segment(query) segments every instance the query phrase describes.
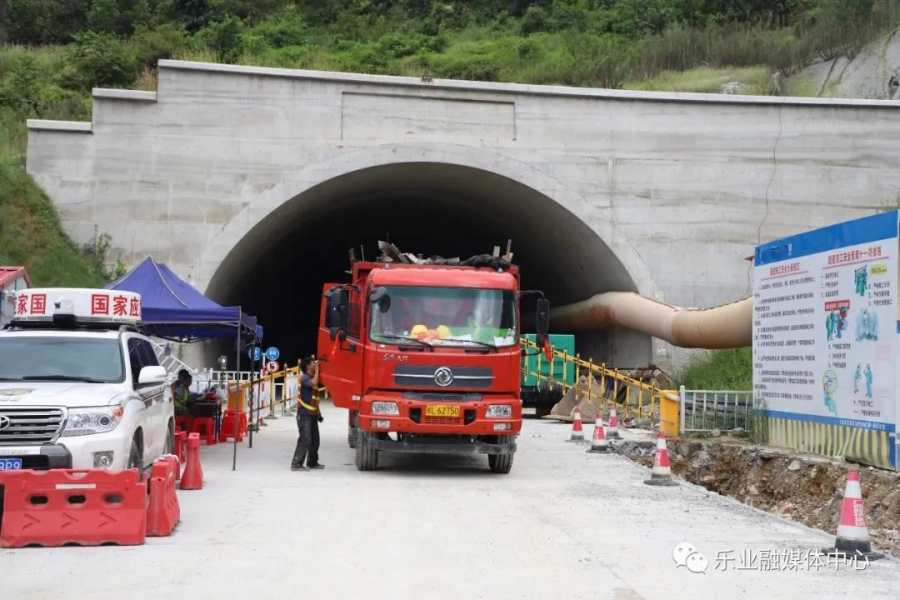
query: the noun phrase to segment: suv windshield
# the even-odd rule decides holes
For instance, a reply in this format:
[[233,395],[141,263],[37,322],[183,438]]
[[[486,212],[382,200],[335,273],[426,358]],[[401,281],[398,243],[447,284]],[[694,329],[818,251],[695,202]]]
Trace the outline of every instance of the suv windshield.
[[77,380],[116,383],[124,381],[124,364],[118,339],[109,339],[78,337],[13,336],[0,336],[0,380]]
[[370,338],[374,341],[383,343],[404,344],[397,336],[443,346],[466,346],[489,345],[499,347],[509,347],[517,344],[516,310],[515,295],[512,291],[501,290],[402,286],[384,286],[385,296],[371,305]]

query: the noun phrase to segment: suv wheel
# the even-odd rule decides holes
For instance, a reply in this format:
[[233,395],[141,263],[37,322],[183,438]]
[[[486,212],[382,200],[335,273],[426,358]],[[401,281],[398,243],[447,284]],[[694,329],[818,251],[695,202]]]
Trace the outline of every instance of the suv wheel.
[[132,440],[127,467],[129,469],[138,469],[139,471],[143,469],[142,453],[136,439]]
[[164,454],[168,455],[175,454],[174,424],[175,423],[170,421],[168,428],[166,440],[164,450]]

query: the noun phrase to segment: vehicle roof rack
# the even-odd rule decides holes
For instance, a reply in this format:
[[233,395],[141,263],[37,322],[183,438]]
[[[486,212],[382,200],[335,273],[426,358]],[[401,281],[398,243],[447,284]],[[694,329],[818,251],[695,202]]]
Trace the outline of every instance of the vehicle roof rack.
[[95,321],[77,319],[69,315],[55,315],[52,320],[31,321],[13,320],[5,326],[5,330],[51,330],[82,331],[116,331],[121,333],[126,332],[138,332],[138,328],[134,325],[111,322]]

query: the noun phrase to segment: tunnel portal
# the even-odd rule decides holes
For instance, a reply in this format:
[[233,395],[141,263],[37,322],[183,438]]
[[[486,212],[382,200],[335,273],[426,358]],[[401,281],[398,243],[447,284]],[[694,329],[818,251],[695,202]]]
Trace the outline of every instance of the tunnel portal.
[[[377,240],[388,239],[403,251],[417,254],[466,257],[488,252],[512,239],[513,262],[521,267],[523,289],[541,289],[555,306],[577,301],[605,291],[636,291],[635,283],[616,256],[591,228],[555,201],[529,187],[489,171],[456,165],[413,162],[366,168],[327,181],[286,202],[249,231],[233,248],[212,278],[206,293],[224,305],[239,305],[259,319],[266,329],[264,346],[276,345],[287,358],[314,353],[319,305],[324,282],[348,282],[349,248],[371,259],[377,255]],[[596,361],[624,367],[646,364],[652,351],[650,337],[625,330],[606,329],[577,336],[578,351]],[[533,331],[530,321],[524,321],[522,332]]]

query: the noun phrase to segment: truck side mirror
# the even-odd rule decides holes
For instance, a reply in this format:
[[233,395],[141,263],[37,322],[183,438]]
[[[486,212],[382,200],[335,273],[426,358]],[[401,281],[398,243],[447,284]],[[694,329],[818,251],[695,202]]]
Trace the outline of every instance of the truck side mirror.
[[[325,293],[326,303],[325,327],[331,330],[340,330],[347,329],[349,300],[349,294],[346,290],[339,288],[334,288]],[[334,333],[331,338],[334,339]]]
[[535,330],[537,335],[545,335],[549,332],[550,316],[550,302],[545,298],[539,298],[536,303],[536,325]]

